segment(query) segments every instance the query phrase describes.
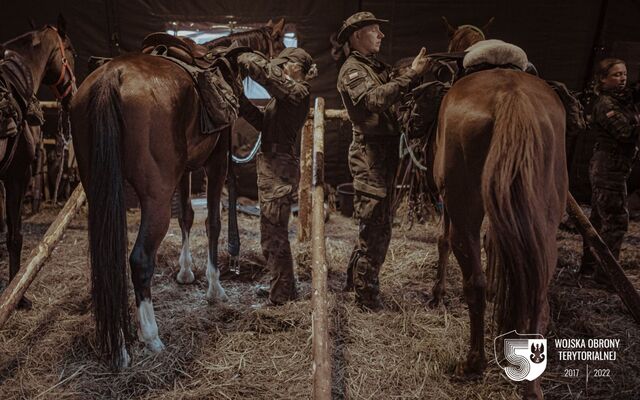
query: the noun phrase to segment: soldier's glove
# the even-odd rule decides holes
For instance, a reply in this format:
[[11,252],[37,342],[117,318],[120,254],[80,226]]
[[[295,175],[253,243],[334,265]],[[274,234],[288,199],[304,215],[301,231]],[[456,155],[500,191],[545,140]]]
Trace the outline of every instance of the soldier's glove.
[[301,101],[309,95],[309,90],[305,85],[298,83],[292,84],[292,86],[287,97],[295,106],[301,103]]

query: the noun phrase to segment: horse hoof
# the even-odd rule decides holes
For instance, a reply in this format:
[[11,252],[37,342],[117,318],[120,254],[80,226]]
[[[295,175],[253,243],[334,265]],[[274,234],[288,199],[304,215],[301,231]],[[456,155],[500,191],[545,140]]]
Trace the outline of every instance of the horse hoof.
[[481,380],[483,376],[484,368],[482,363],[469,364],[471,363],[464,361],[457,364],[455,370],[455,376],[464,380]]
[[121,357],[117,367],[119,370],[124,369],[129,367],[131,359],[126,349],[123,347],[121,351]]
[[437,308],[440,304],[441,303],[441,299],[439,297],[435,297],[435,296],[430,300],[429,299],[428,304],[429,308],[433,309]]
[[165,346],[159,338],[156,338],[151,341],[146,343],[146,348],[150,351],[154,353],[158,353],[164,350]]
[[18,309],[25,310],[31,310],[32,308],[32,302],[25,297],[22,297],[17,306]]
[[228,302],[229,298],[226,294],[224,290],[221,290],[217,293],[211,290],[210,289],[207,293],[206,297],[209,302],[209,303],[213,304],[217,302]]
[[182,268],[178,274],[177,273],[176,279],[178,283],[183,284],[191,284],[194,282],[195,278],[194,274],[191,269],[187,270],[182,270]]

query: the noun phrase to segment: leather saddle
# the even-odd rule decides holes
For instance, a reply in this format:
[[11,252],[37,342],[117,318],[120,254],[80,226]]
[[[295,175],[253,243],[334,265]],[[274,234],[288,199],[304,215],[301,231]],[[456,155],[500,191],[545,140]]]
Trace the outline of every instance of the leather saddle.
[[204,69],[211,67],[215,58],[207,47],[198,44],[190,38],[174,36],[163,32],[157,32],[148,35],[143,39],[142,46],[142,53],[149,54],[153,52],[162,53],[167,56],[172,57],[191,65],[197,66]]

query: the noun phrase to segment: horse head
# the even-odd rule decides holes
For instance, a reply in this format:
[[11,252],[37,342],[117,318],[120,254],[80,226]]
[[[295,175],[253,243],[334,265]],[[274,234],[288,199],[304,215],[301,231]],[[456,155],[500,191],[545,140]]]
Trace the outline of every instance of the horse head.
[[63,17],[59,16],[57,26],[55,27],[48,25],[40,29],[29,32],[5,43],[4,47],[16,54],[21,67],[29,77],[33,85],[33,93],[37,92],[42,82],[50,86],[58,99],[65,105],[76,90],[74,71],[75,52],[66,32],[66,24]]
[[76,79],[74,73],[74,65],[76,54],[72,44],[67,34],[65,18],[60,14],[56,27],[48,26],[39,31],[41,42],[48,41],[50,49],[49,56],[43,78],[43,83],[48,84],[60,102],[66,107],[71,97],[76,92]]
[[448,22],[447,18],[443,16],[442,19],[447,31],[450,40],[448,50],[448,52],[459,52],[464,51],[473,44],[486,39],[485,35],[489,27],[494,20],[494,16],[481,28],[474,25],[461,25],[455,28]]
[[270,19],[266,26],[270,29],[269,34],[270,38],[269,39],[271,43],[272,54],[269,54],[270,59],[271,58],[275,57],[286,47],[284,43],[284,35],[285,21],[282,17],[278,22],[274,23]]

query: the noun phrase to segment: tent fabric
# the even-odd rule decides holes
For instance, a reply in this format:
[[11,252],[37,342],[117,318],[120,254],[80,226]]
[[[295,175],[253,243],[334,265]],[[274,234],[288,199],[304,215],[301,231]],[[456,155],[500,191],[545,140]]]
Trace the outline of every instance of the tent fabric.
[[[340,0],[319,1],[299,0],[194,0],[83,0],[39,1],[15,1],[4,7],[0,29],[0,43],[29,30],[29,17],[38,24],[54,24],[60,11],[66,17],[69,34],[77,51],[76,70],[79,81],[87,75],[86,61],[90,55],[110,57],[122,52],[136,51],[141,41],[148,33],[166,29],[171,21],[255,23],[283,17],[296,28],[300,45],[315,58],[320,74],[312,83],[312,97],[323,96],[329,108],[342,108],[336,88],[338,67],[331,56],[329,36],[338,30],[343,20],[353,13],[362,10],[372,11],[377,17],[391,20],[383,29],[386,37],[383,43],[381,57],[388,62],[415,55],[423,45],[430,52],[445,52],[448,39],[440,16],[446,16],[452,25],[472,24],[482,26],[492,17],[496,17],[486,36],[514,43],[523,48],[545,79],[563,81],[573,90],[581,90],[592,71],[591,64],[600,57],[617,55],[629,57],[632,81],[638,78],[640,57],[632,52],[640,47],[640,30],[636,29],[640,16],[640,4],[633,0],[586,0],[498,1],[472,0],[451,2],[442,0]],[[349,124],[335,122],[327,132],[327,142],[336,143],[327,153],[327,177],[333,184],[350,180],[346,163],[346,147],[350,139]]]

